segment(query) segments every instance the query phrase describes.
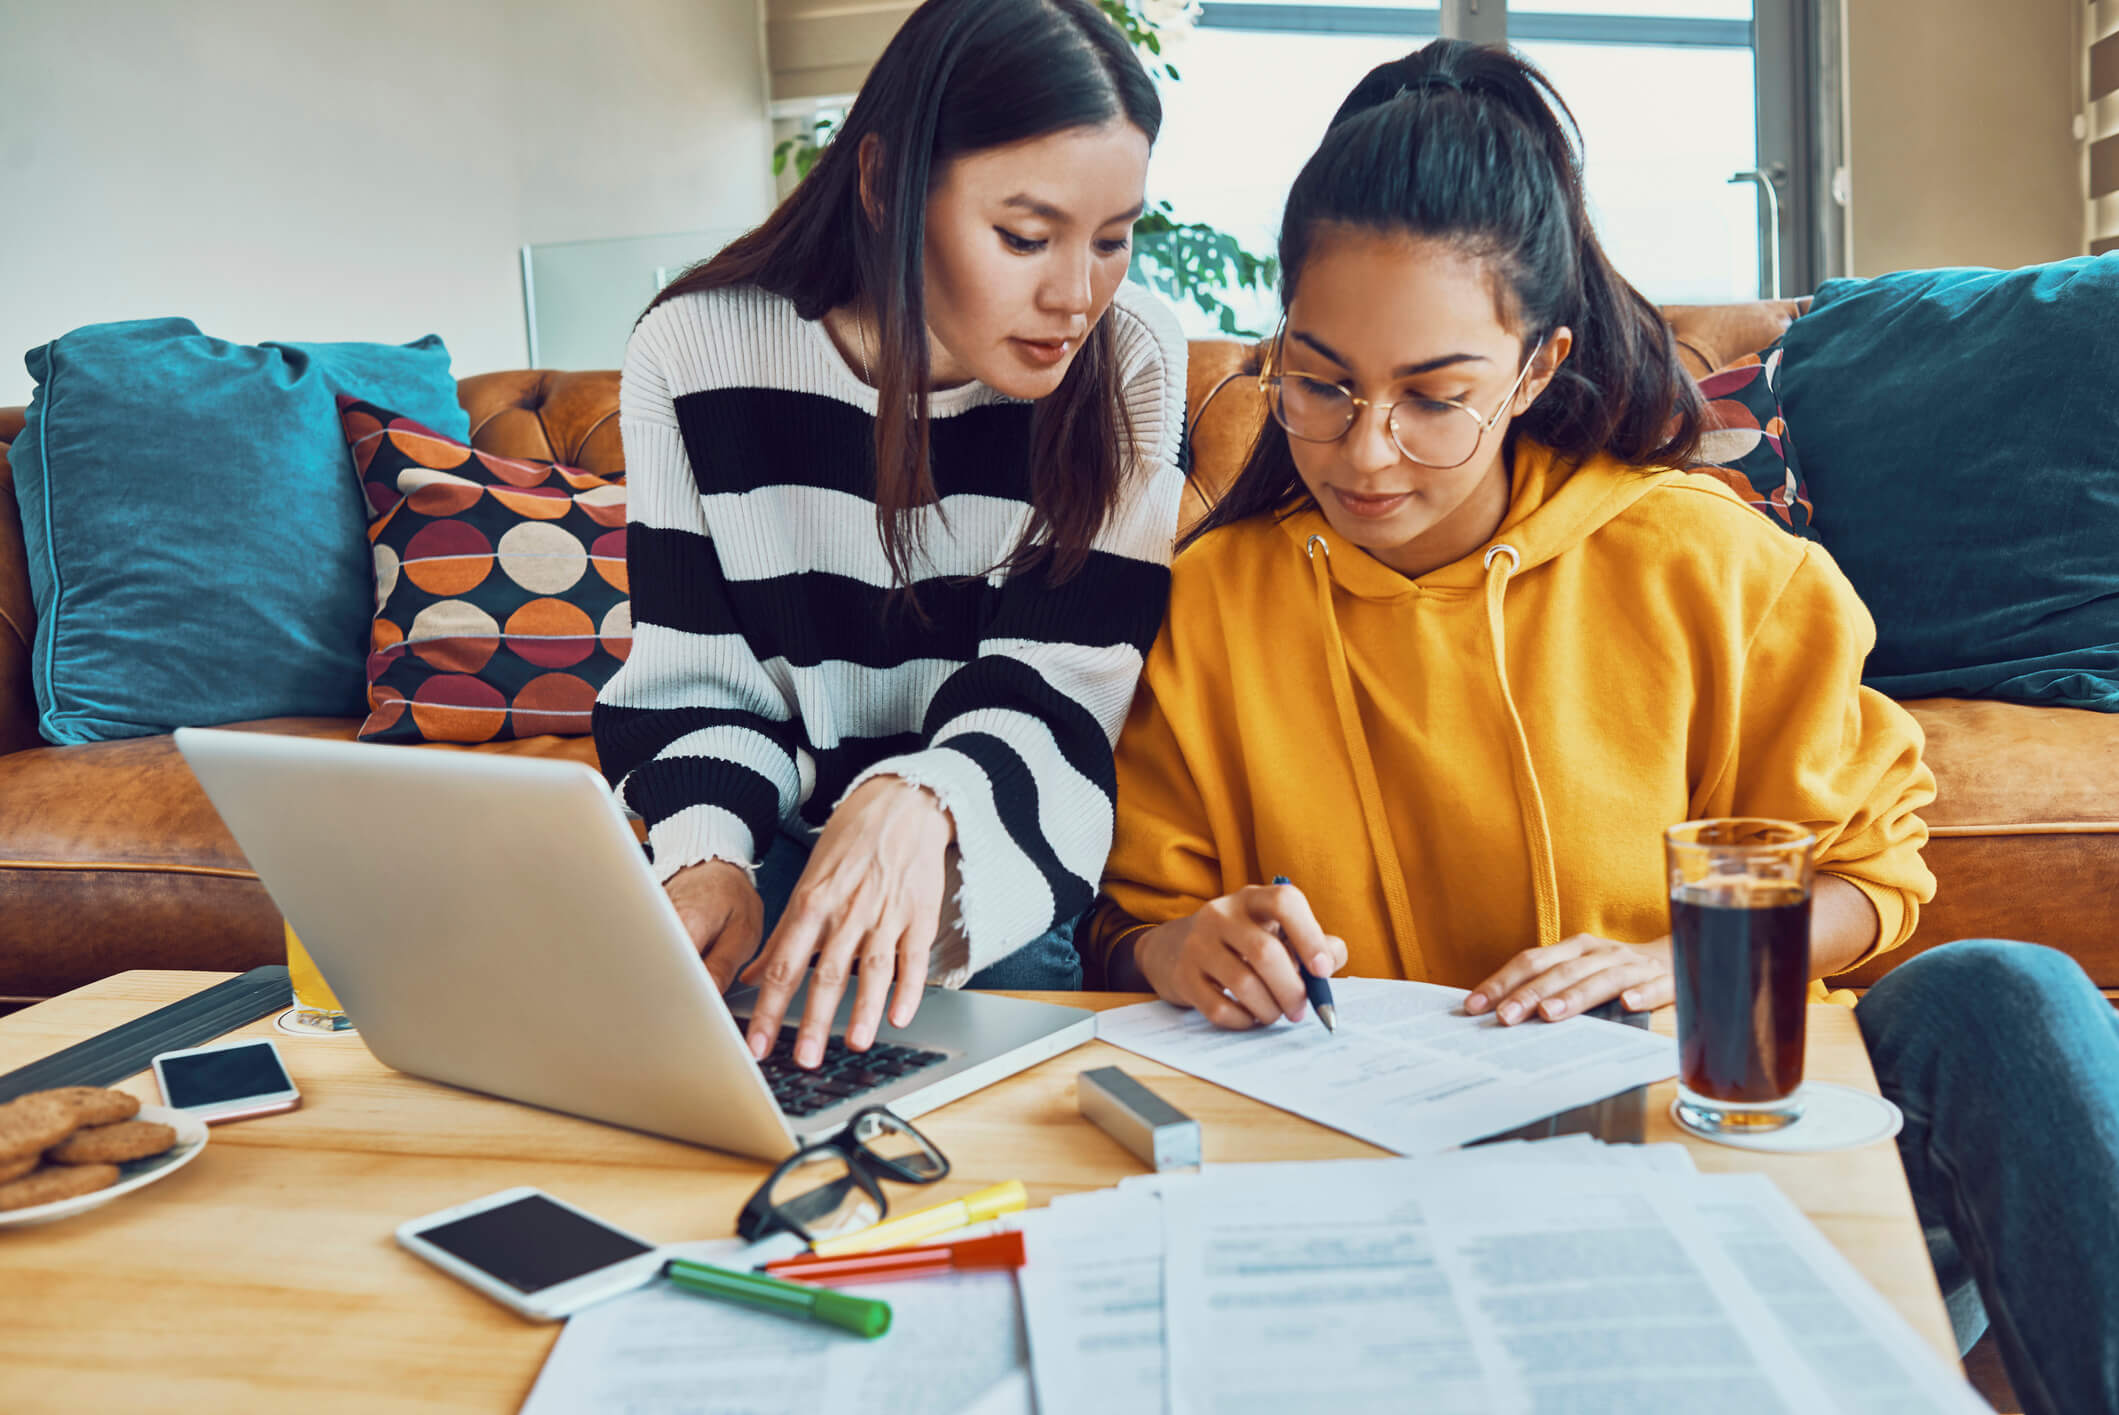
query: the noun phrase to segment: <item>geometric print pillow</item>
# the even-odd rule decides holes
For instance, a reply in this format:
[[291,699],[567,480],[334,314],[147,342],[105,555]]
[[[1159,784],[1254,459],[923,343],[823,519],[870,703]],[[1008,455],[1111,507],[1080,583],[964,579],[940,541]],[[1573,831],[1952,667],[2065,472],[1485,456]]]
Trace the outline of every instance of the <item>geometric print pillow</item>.
[[1698,380],[1707,405],[1697,464],[1685,470],[1717,478],[1778,525],[1801,538],[1816,540],[1813,509],[1781,407],[1783,350],[1778,342],[1760,353],[1748,355]]
[[375,575],[375,613],[367,668],[369,715],[357,735],[369,741],[472,743],[545,734],[587,735],[596,694],[628,655],[632,636],[625,544],[626,496],[623,475],[603,476],[551,463],[516,461],[476,450],[384,409],[342,395],[338,400],[342,424],[367,500]]

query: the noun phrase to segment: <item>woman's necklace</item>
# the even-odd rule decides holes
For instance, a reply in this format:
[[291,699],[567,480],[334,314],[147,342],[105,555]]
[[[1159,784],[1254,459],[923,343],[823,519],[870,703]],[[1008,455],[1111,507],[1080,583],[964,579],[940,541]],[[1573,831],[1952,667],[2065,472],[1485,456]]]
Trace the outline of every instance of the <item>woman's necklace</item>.
[[853,332],[856,337],[856,353],[860,363],[864,382],[873,387],[875,383],[866,346],[868,341],[865,325],[857,321]]

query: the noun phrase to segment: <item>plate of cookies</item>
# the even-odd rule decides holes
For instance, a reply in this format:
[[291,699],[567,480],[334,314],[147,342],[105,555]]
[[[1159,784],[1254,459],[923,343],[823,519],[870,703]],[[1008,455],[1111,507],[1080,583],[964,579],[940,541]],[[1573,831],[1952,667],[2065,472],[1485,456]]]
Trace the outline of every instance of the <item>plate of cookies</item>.
[[176,1171],[202,1151],[208,1136],[207,1126],[195,1117],[165,1107],[145,1106],[126,1092],[79,1085],[30,1093],[0,1106],[0,1227],[48,1222],[91,1209]]

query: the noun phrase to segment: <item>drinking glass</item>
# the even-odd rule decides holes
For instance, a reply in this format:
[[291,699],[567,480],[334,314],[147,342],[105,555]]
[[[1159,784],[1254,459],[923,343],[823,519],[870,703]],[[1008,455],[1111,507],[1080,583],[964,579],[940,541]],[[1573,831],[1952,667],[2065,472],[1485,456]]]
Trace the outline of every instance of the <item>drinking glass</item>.
[[281,1018],[280,1025],[287,1031],[326,1034],[351,1030],[354,1026],[289,922],[284,925],[292,994],[293,1010]]
[[1800,1117],[1809,983],[1811,893],[1814,835],[1798,825],[1769,819],[1735,818],[1684,822],[1665,831],[1680,1064],[1677,1116],[1689,1127],[1707,1133],[1763,1133],[1784,1127]]

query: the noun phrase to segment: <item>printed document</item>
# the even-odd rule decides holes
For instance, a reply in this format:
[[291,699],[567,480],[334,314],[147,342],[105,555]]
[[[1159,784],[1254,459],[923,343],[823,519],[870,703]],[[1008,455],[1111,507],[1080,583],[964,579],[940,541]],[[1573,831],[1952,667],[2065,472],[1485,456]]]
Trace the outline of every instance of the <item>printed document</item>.
[[[856,1410],[872,1415],[1031,1415],[1027,1352],[1012,1272],[971,1272],[845,1289],[890,1302],[893,1326],[872,1342],[836,1328],[688,1294],[661,1283],[584,1310],[568,1320],[522,1410],[522,1415],[574,1415],[583,1411],[622,1411],[629,1415],[808,1415],[827,1410]],[[701,1254],[699,1260],[747,1268],[752,1259],[732,1243]]]
[[1644,1029],[1585,1017],[1501,1027],[1491,1014],[1474,1018],[1461,1013],[1465,991],[1421,983],[1371,979],[1333,981],[1339,1030],[1332,1034],[1306,1013],[1303,1022],[1247,1031],[1219,1030],[1197,1013],[1157,1001],[1100,1013],[1097,1035],[1104,1041],[1404,1155],[1433,1154],[1676,1074],[1675,1043]]

